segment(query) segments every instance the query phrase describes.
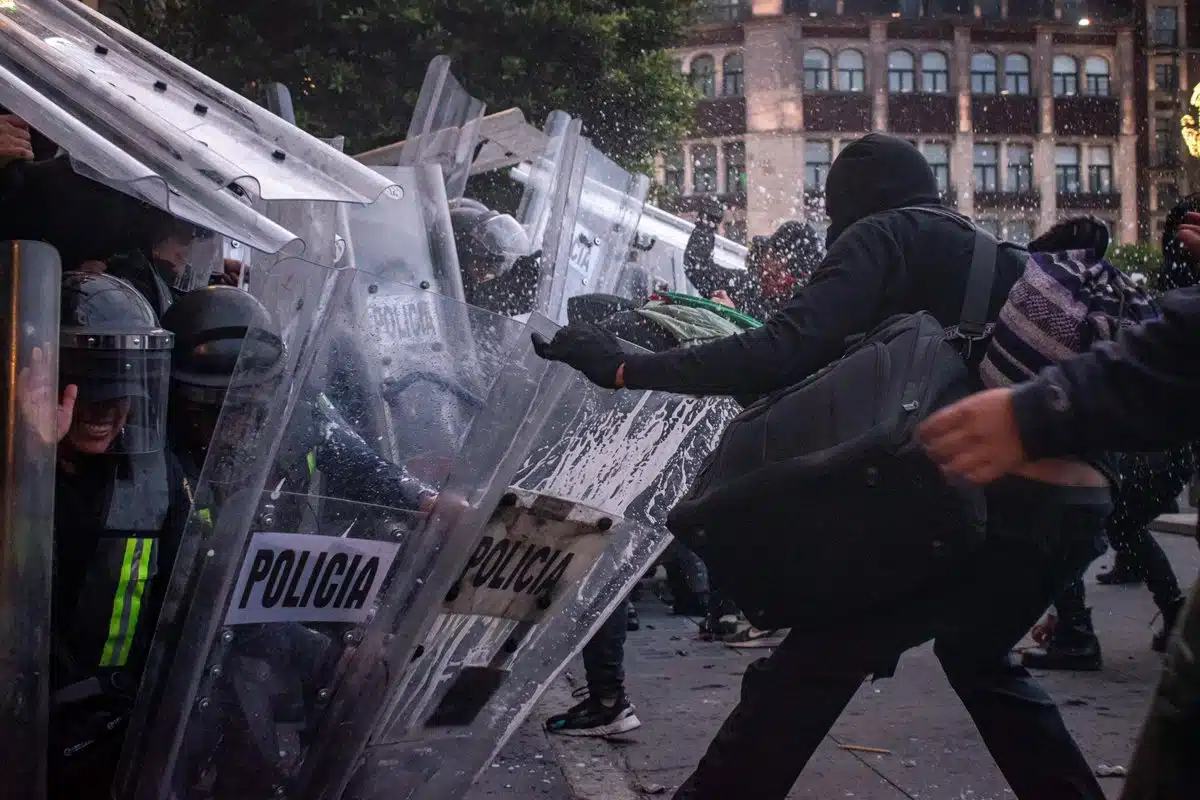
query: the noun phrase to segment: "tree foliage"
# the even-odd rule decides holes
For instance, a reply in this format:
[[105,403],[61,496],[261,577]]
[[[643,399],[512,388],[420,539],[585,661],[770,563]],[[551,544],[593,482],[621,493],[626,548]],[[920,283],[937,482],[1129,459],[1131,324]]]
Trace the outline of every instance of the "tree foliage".
[[1162,265],[1162,252],[1152,245],[1141,243],[1117,245],[1110,248],[1107,255],[1110,262],[1131,277],[1140,278],[1148,289],[1157,290],[1157,277]]
[[692,13],[693,0],[290,0],[276,3],[224,0],[116,0],[126,24],[167,51],[250,98],[260,100],[262,85],[278,80],[292,89],[298,123],[318,136],[346,135],[350,153],[403,139],[429,60],[440,53],[452,57],[456,74],[472,94],[483,99],[492,112],[518,106],[539,127],[551,110],[562,109],[584,120],[585,131],[603,151],[629,168],[644,167],[657,151],[681,137],[691,119],[695,97],[666,54]]

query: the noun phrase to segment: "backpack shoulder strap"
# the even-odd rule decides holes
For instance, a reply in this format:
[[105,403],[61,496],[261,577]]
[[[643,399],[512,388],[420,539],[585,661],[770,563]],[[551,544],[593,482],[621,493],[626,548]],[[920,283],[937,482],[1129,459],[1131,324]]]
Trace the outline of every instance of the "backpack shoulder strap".
[[974,231],[975,239],[972,254],[972,260],[957,331],[960,335],[969,339],[978,339],[987,334],[987,314],[989,310],[999,244],[998,240],[965,217],[943,208],[931,206],[910,206],[897,209],[931,213],[954,221]]

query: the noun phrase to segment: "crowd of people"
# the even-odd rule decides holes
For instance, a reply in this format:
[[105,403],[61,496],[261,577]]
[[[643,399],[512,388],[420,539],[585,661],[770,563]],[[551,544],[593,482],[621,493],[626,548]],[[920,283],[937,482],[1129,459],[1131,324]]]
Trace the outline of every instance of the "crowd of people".
[[[1101,799],[1104,794],[1052,701],[1028,669],[1100,669],[1102,661],[1081,579],[1110,543],[1121,557],[1115,569],[1147,583],[1164,621],[1151,646],[1164,651],[1186,608],[1184,592],[1147,526],[1179,493],[1196,468],[1193,342],[1200,306],[1200,199],[1188,198],[1173,212],[1164,235],[1161,316],[1015,387],[981,391],[927,418],[920,439],[946,472],[987,487],[987,534],[982,545],[941,578],[875,615],[802,628],[763,630],[745,624],[735,601],[681,544],[671,552],[677,610],[703,617],[702,634],[734,646],[773,650],[747,670],[740,700],[676,798],[783,798],[864,679],[890,677],[901,654],[928,641],[1017,797],[1027,800]],[[51,798],[106,798],[171,569],[189,526],[210,525],[224,498],[195,496],[220,413],[252,430],[263,399],[279,391],[285,351],[277,321],[243,287],[252,278],[246,265],[224,258],[219,236],[77,174],[66,154],[12,114],[0,115],[0,240],[39,240],[56,248],[63,269],[58,375],[35,352],[17,382],[23,422],[57,453],[52,656]],[[847,342],[896,315],[926,311],[950,329],[960,319],[977,232],[969,220],[942,207],[933,173],[919,151],[903,140],[873,133],[844,147],[830,169],[825,191],[829,225],[823,248],[811,227],[793,221],[752,242],[744,271],[718,268],[712,256],[720,209],[703,210],[683,256],[687,278],[701,295],[762,322],[742,331],[717,314],[682,325],[661,297],[591,297],[572,304],[572,321],[551,340],[534,342],[541,356],[569,364],[602,387],[730,396],[748,402],[797,384],[843,356]],[[437,500],[436,488],[376,454],[326,395],[313,391],[290,423],[292,446],[270,480],[276,491],[303,490],[318,469],[339,498],[427,512]],[[543,262],[516,220],[472,201],[459,201],[451,213],[468,302],[507,316],[532,311]],[[573,735],[610,735],[639,727],[623,676],[625,633],[637,619],[627,599],[583,648],[589,690],[579,704],[547,720],[548,731]],[[1085,249],[1103,258],[1109,234],[1097,220],[1069,220],[1025,247],[999,242],[987,315],[996,321],[1032,252]],[[1032,628],[1044,646],[1017,656],[1013,649]],[[300,507],[279,511],[299,524]]]

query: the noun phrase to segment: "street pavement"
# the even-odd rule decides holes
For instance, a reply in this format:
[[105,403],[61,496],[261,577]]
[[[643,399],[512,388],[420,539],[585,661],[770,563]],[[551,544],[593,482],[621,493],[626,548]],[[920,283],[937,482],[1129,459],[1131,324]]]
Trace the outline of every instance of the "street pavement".
[[[741,675],[748,663],[766,651],[739,651],[697,640],[695,621],[669,615],[662,604],[652,600],[641,604],[642,630],[630,633],[627,648],[627,689],[644,727],[622,737],[608,740],[549,737],[540,730],[542,718],[572,705],[570,690],[583,681],[583,666],[577,660],[547,692],[539,708],[474,787],[468,798],[537,798],[541,800],[619,800],[669,795],[697,762],[720,723],[736,703]],[[883,800],[1000,800],[1013,797],[927,647],[906,654],[894,679],[864,685],[800,778],[789,798]],[[1068,724],[1093,767],[1126,767],[1160,667],[1160,659],[1148,647],[1157,622],[1148,592],[1142,587],[1106,587],[1095,583],[1095,573],[1110,561],[1108,556],[1094,564],[1088,578],[1089,600],[1104,650],[1105,670],[1097,673],[1038,673],[1060,706]],[[1190,536],[1158,535],[1186,588],[1200,570],[1200,550]],[[1115,777],[1101,779],[1111,799],[1119,796],[1122,780]]]

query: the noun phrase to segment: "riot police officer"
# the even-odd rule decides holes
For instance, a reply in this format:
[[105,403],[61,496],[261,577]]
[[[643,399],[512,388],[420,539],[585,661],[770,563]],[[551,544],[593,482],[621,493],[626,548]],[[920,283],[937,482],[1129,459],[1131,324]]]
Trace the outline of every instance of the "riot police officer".
[[[230,443],[247,441],[236,431],[252,432],[255,421],[249,416],[262,407],[260,400],[275,393],[284,361],[284,344],[269,313],[256,298],[241,290],[227,286],[208,286],[180,296],[163,317],[163,326],[175,335],[175,357],[172,373],[171,430],[174,447],[191,474],[198,475],[210,448],[220,410],[225,406],[230,431],[225,438]],[[328,495],[352,501],[411,509],[429,508],[437,492],[411,475],[405,468],[379,457],[342,417],[329,396],[314,392],[294,415],[287,439],[291,444],[270,487],[285,492],[306,492],[318,469],[322,473]]]
[[525,229],[512,216],[499,213],[476,201],[464,198],[457,201],[451,211],[451,220],[466,299],[469,304],[506,316],[514,316],[531,312],[535,306],[540,272],[540,251],[534,253]]
[[67,272],[62,280],[59,382],[61,386],[55,528],[55,568],[52,624],[50,798],[106,798],[167,580],[190,504],[181,468],[164,448],[172,335],[162,328],[147,301],[128,283],[104,274]]

